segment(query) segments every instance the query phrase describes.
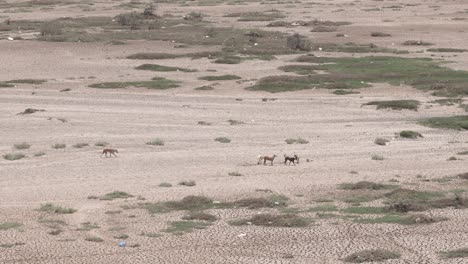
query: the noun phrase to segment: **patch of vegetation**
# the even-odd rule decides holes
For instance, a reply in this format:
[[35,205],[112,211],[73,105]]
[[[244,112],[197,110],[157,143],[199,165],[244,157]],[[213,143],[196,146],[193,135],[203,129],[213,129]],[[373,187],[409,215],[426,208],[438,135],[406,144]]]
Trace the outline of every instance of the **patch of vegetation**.
[[440,252],[441,256],[445,258],[467,258],[468,256],[468,248],[459,248],[461,249],[452,250],[448,251]]
[[297,33],[287,37],[286,40],[286,45],[289,49],[293,50],[304,51],[310,51],[311,49],[311,43],[308,39],[308,38]]
[[184,68],[174,67],[166,66],[155,64],[143,64],[139,66],[134,69],[143,70],[155,71],[164,72],[176,71],[187,72],[196,72],[196,70]]
[[77,143],[72,146],[75,148],[81,148],[89,146],[89,144],[87,143],[82,143],[84,142],[80,143]]
[[407,46],[430,46],[435,44],[432,43],[423,41],[409,40],[404,42],[403,41],[402,45]]
[[443,128],[461,130],[468,130],[468,115],[463,116],[442,117],[438,117],[428,118],[421,121],[420,122],[422,125],[435,128]]
[[387,33],[381,32],[372,32],[371,35],[373,37],[389,37],[392,35]]
[[33,156],[38,157],[46,155],[46,153],[42,151],[40,151],[33,154],[35,155]]
[[237,172],[229,172],[228,175],[231,176],[244,176],[242,174],[236,171]]
[[120,234],[115,236],[112,238],[119,239],[125,239],[129,238],[129,235],[127,234]]
[[332,93],[336,95],[345,95],[354,94],[358,94],[360,93],[355,91],[349,90],[338,89],[338,90],[333,91]]
[[[468,81],[468,72],[464,71],[457,71],[442,66],[443,62],[430,59],[374,56],[355,58],[341,58],[319,57],[311,55],[306,55],[298,58],[297,61],[315,63],[319,65],[312,65],[308,69],[303,67],[309,65],[289,65],[281,68],[282,70],[295,72],[306,76],[271,76],[262,78],[253,86],[246,88],[249,90],[258,90],[272,92],[278,92],[291,91],[316,88],[335,89],[347,89],[368,87],[372,83],[389,83],[393,85],[398,85],[402,84],[409,85],[422,90],[434,90],[434,95],[441,96],[466,96],[468,93],[467,85]],[[328,72],[328,74],[316,74],[317,70]]]
[[373,160],[381,161],[384,160],[384,157],[380,155],[374,154],[371,156],[372,161]]
[[195,90],[205,91],[209,90],[213,90],[215,89],[211,86],[203,86],[199,87],[193,89]]
[[431,102],[432,103],[436,103],[440,105],[447,106],[451,106],[456,104],[460,104],[463,103],[463,99],[459,98],[446,98],[444,99],[438,99]]
[[52,213],[61,214],[71,214],[76,212],[78,210],[71,208],[67,208],[59,206],[54,205],[50,203],[45,203],[47,204],[42,204],[38,210]]
[[198,121],[197,123],[198,125],[207,126],[211,125],[211,123],[204,121]]
[[245,122],[231,119],[230,119],[227,121],[231,124],[229,125],[240,125],[245,124]]
[[192,196],[187,196],[182,199],[178,201],[170,201],[154,203],[146,203],[142,206],[151,214],[160,213],[166,213],[174,211],[182,211],[186,210],[191,211],[202,211],[207,209],[216,208],[225,208],[227,205],[223,203],[216,203],[211,199],[207,197],[203,196],[196,196],[190,195]]
[[23,158],[26,157],[24,154],[20,153],[9,153],[4,155],[3,154],[3,158],[10,161],[18,160]]
[[163,140],[159,139],[155,139],[153,140],[152,140],[148,142],[146,142],[147,145],[158,146],[164,146],[165,144],[165,142]]
[[311,222],[311,220],[294,214],[284,214],[280,215],[264,214],[258,214],[249,219],[245,219],[233,221],[229,224],[236,225],[247,225],[252,224],[258,226],[281,227],[304,227],[308,226]]
[[159,187],[166,187],[167,188],[172,187],[172,184],[165,182],[163,182],[159,184]]
[[468,50],[464,49],[448,48],[430,48],[432,49],[427,49],[428,52],[443,52],[458,53],[467,52]]
[[186,215],[181,218],[184,220],[195,220],[204,221],[213,222],[217,220],[217,217],[211,214],[203,212],[195,211],[191,211]]
[[371,262],[384,261],[390,259],[397,259],[401,257],[401,254],[398,252],[381,249],[375,249],[371,250],[365,250],[351,254],[344,259],[345,262],[356,263]]
[[374,141],[375,144],[384,146],[388,144],[391,141],[383,138],[376,138]]
[[387,212],[384,207],[351,207],[347,208],[340,211],[344,213],[355,214],[383,214]]
[[211,225],[212,224],[208,222],[198,221],[176,221],[168,223],[171,225],[166,229],[162,231],[164,232],[171,233],[179,235],[192,232],[196,229],[204,229]]
[[38,109],[28,108],[26,109],[22,112],[18,113],[18,115],[21,115],[32,114],[36,112],[42,112],[46,111],[42,109]]
[[420,214],[405,216],[397,215],[386,215],[382,217],[376,218],[355,219],[354,222],[368,224],[385,224],[383,223],[394,224],[408,225],[419,224],[428,224],[448,220],[445,218],[435,218]]
[[281,12],[275,11],[273,12],[254,12],[240,13],[242,14],[236,13],[226,15],[229,17],[238,16],[239,16],[238,22],[239,21],[243,22],[258,21],[270,21],[286,17],[280,13]]
[[333,32],[337,31],[337,28],[335,27],[319,26],[318,27],[314,27],[311,31],[312,32]]
[[229,56],[225,56],[221,58],[215,60],[214,63],[223,64],[237,64],[241,63],[242,59],[242,58],[238,56],[234,56],[233,55]]
[[15,86],[15,85],[3,82],[0,82],[0,88],[10,88]]
[[4,223],[0,223],[0,230],[5,230],[17,228],[23,225],[17,222],[2,222]]
[[161,237],[161,235],[156,233],[151,233],[143,232],[139,235],[148,237],[153,238]]
[[108,82],[100,83],[89,85],[89,87],[96,88],[110,89],[114,89],[132,87],[144,88],[153,89],[158,89],[162,90],[167,89],[179,87],[179,82],[159,77],[155,77],[150,81],[144,81],[122,82]]
[[419,101],[413,100],[390,100],[388,101],[373,101],[363,104],[364,105],[376,105],[378,110],[379,109],[384,109],[389,108],[393,110],[400,110],[405,109],[410,110],[417,111],[420,104]]
[[79,231],[88,231],[93,229],[97,229],[101,227],[98,224],[89,222],[83,222],[85,223],[81,223],[81,227],[76,230]]
[[415,131],[405,130],[406,131],[402,131],[399,133],[400,137],[406,138],[415,139],[419,137],[423,137],[421,133]]
[[218,76],[204,76],[199,78],[200,80],[213,81],[233,80],[238,80],[243,78],[240,77],[235,75],[222,75]]
[[463,152],[458,152],[457,155],[468,155],[468,151],[461,151]]
[[283,195],[279,195],[273,194],[268,197],[252,198],[246,198],[233,202],[234,205],[240,207],[245,207],[250,209],[267,208],[279,207],[283,207],[287,206],[287,202],[289,199]]
[[307,144],[310,142],[302,138],[292,139],[294,138],[290,138],[285,140],[285,142],[288,144]]
[[181,181],[177,184],[179,185],[191,187],[196,185],[196,182],[192,180],[185,181],[185,180],[183,181]]
[[101,147],[107,146],[110,144],[108,142],[104,141],[99,141],[97,142],[93,145]]
[[31,145],[25,142],[17,144],[14,144],[14,148],[18,150],[20,150],[29,149]]
[[47,82],[47,80],[37,79],[19,79],[15,80],[11,80],[6,82],[8,83],[12,83],[27,84],[41,84]]
[[61,149],[66,148],[66,144],[60,143],[56,143],[52,145],[52,148],[55,149]]
[[365,189],[370,190],[386,190],[398,188],[398,186],[397,185],[393,185],[383,184],[366,181],[359,181],[361,182],[353,183],[344,183],[339,185],[339,188],[345,190],[361,190]]
[[3,248],[11,248],[17,246],[25,245],[25,243],[23,242],[17,242],[13,243],[6,243],[0,244],[0,247]]
[[105,241],[101,238],[96,236],[90,236],[85,238],[86,241],[95,242],[101,242]]
[[220,143],[230,143],[231,141],[232,140],[226,137],[217,137],[219,138],[215,138],[214,140]]
[[125,192],[119,191],[113,191],[115,192],[108,193],[104,195],[99,197],[100,200],[108,200],[121,199],[125,199],[134,197],[134,196]]
[[333,212],[338,210],[336,206],[334,205],[321,205],[319,206],[313,207],[308,210],[308,211],[315,212]]

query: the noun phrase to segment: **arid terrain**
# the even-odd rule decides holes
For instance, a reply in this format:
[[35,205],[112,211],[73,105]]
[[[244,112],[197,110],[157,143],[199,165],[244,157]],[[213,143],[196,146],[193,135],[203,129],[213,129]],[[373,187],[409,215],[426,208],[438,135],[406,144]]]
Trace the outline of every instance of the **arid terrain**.
[[[65,0],[0,1],[0,263],[426,263],[468,263],[468,49],[468,3],[463,0],[328,0],[252,0],[134,1],[112,0],[88,1]],[[284,155],[299,155],[299,164],[284,165]],[[272,164],[257,164],[258,156],[277,156]],[[101,156],[103,148],[118,149],[117,157]]]

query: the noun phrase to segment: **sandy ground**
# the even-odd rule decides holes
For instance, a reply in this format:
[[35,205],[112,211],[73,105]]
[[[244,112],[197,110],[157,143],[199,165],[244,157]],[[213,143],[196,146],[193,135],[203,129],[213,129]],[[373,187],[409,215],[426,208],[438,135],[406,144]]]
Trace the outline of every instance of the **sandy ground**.
[[[198,69],[193,73],[158,73],[134,70],[142,61],[127,60],[125,56],[138,52],[181,52],[168,42],[130,41],[128,45],[116,46],[99,43],[63,43],[0,40],[0,80],[23,79],[49,79],[42,85],[21,84],[0,90],[0,154],[15,152],[12,144],[28,142],[32,148],[22,151],[27,157],[17,161],[0,160],[0,222],[22,222],[18,229],[0,230],[0,244],[21,242],[26,244],[10,248],[0,247],[0,263],[342,263],[341,259],[362,249],[383,248],[401,251],[402,257],[385,263],[466,263],[467,259],[441,259],[437,252],[468,247],[467,210],[443,209],[429,211],[428,215],[449,217],[448,221],[428,225],[360,224],[340,219],[322,219],[305,228],[279,228],[229,225],[228,221],[246,217],[262,212],[277,212],[272,209],[209,210],[220,219],[207,229],[178,236],[162,232],[168,221],[179,221],[184,212],[150,215],[144,209],[129,209],[113,216],[105,212],[138,203],[138,198],[110,201],[91,200],[86,197],[121,190],[153,202],[179,199],[188,195],[203,195],[222,201],[264,195],[257,189],[266,189],[289,197],[292,208],[309,208],[318,204],[313,200],[336,197],[338,183],[366,180],[384,183],[395,177],[403,187],[421,190],[445,191],[451,188],[466,189],[468,184],[460,180],[451,185],[443,185],[428,180],[467,172],[467,160],[447,161],[454,154],[468,149],[467,132],[435,129],[419,126],[416,121],[425,117],[461,114],[463,110],[454,106],[440,106],[431,102],[436,97],[409,87],[376,84],[355,95],[337,96],[326,90],[311,90],[274,94],[244,91],[246,87],[262,77],[282,73],[277,68],[290,62],[295,56],[280,56],[274,61],[249,60],[237,65],[212,64],[208,59],[193,60],[189,59],[159,60],[158,64]],[[207,14],[207,18],[221,25],[245,27],[263,27],[265,22],[241,23],[222,15],[231,12],[276,9],[285,11],[289,21],[299,18],[354,22],[339,31],[349,35],[345,40],[334,37],[336,33],[311,33],[305,28],[277,28],[288,33],[297,31],[320,40],[365,43],[373,42],[380,46],[419,50],[400,46],[404,40],[417,39],[433,42],[439,47],[466,48],[466,20],[452,20],[453,16],[467,18],[467,13],[456,13],[468,9],[465,1],[409,1],[419,6],[408,6],[396,11],[365,12],[361,10],[396,5],[396,1],[334,1],[271,5],[260,4],[185,7],[173,4],[159,4],[164,13],[184,14],[194,10]],[[182,81],[182,87],[161,91],[134,88],[103,90],[88,88],[89,84],[105,81],[147,80],[155,75]],[[77,14],[73,6],[33,12],[2,13],[14,19],[47,19],[76,15],[114,15],[124,11],[106,9],[110,2],[95,4],[95,11]],[[419,112],[379,110],[361,104],[374,100],[409,99],[422,101]],[[213,74],[206,71],[214,68],[221,74],[237,74],[248,82],[223,81],[211,91],[194,91],[195,87],[211,84],[196,77]],[[44,202],[78,209],[75,214],[54,216],[36,210]],[[51,230],[38,221],[44,217],[67,221],[65,231],[55,237],[46,233]],[[102,139],[119,150],[118,158],[100,158],[101,148],[93,145]],[[448,55],[452,68],[468,69],[468,54]],[[408,140],[394,136],[400,130],[417,130],[425,136],[422,140]],[[294,154],[302,157],[299,166],[284,166],[281,162],[282,154]],[[273,166],[256,165],[258,154],[280,156]],[[141,246],[120,248],[114,236],[122,233],[130,234],[127,243]],[[84,222],[97,223],[101,228],[86,231],[76,230]],[[284,139],[300,137],[309,140],[309,144],[285,144]],[[384,31],[392,34],[391,38],[370,38],[371,31]],[[16,115],[28,107],[46,110],[30,115]],[[392,140],[388,146],[379,146],[373,143],[378,136]],[[155,138],[165,140],[165,146],[151,146],[144,143]],[[83,238],[94,234],[105,239],[100,243],[88,242]],[[189,187],[176,185],[183,180],[195,180],[197,186]],[[214,142],[215,137],[228,137],[233,141],[228,144]],[[182,52],[201,51],[211,48],[191,46]],[[54,143],[65,143],[68,147],[58,150],[50,148]],[[141,236],[142,231],[162,234],[155,238]],[[92,146],[79,149],[71,146],[84,141]],[[383,161],[370,160],[373,154],[385,156]],[[411,53],[409,57],[430,57],[425,53]],[[174,184],[171,188],[158,187],[162,181]],[[246,122],[240,125],[229,125],[229,119]],[[337,200],[334,205],[344,209],[346,204]],[[197,125],[198,121],[211,122],[211,126]],[[45,151],[45,156],[33,157],[37,151]],[[236,170],[244,176],[227,176]],[[277,98],[264,103],[261,98]],[[70,87],[70,92],[59,92]]]

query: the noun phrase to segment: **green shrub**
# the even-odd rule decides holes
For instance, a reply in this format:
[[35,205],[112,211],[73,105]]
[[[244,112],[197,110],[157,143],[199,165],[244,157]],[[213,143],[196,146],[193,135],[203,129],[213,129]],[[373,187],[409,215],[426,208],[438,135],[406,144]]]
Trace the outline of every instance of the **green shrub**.
[[365,250],[351,254],[344,259],[345,262],[358,263],[369,262],[373,262],[384,261],[390,259],[397,259],[401,257],[401,254],[397,252],[381,249],[374,249],[372,250]]
[[50,203],[45,203],[47,204],[42,204],[38,210],[41,211],[49,212],[59,214],[71,214],[76,212],[78,210],[71,208],[66,208],[58,206],[56,206]]
[[221,143],[230,143],[231,141],[229,138],[225,137],[217,137],[219,138],[215,138],[214,140]]
[[26,157],[24,154],[20,153],[9,153],[4,155],[3,154],[3,158],[10,161],[18,160],[23,158]]

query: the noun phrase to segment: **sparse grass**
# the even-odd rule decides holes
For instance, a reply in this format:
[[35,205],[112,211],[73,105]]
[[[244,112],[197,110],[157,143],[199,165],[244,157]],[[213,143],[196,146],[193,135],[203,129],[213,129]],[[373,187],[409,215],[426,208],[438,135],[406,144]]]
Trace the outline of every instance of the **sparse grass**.
[[134,68],[140,70],[145,70],[163,72],[177,71],[186,72],[196,72],[196,70],[183,68],[166,66],[155,64],[144,64]]
[[458,104],[462,104],[463,103],[463,99],[459,98],[446,98],[442,99],[438,99],[430,102],[432,103],[436,103],[440,105],[446,106],[450,106]]
[[167,89],[179,87],[179,82],[159,77],[155,77],[150,81],[144,81],[122,82],[108,82],[100,83],[89,85],[89,87],[96,88],[110,89],[114,89],[132,87],[136,87],[140,88],[141,87],[151,89],[158,89],[162,90]]
[[184,220],[192,220],[207,221],[212,222],[217,220],[217,217],[211,214],[203,212],[195,211],[191,211],[186,215],[181,218]]
[[391,141],[383,138],[376,138],[374,141],[375,144],[384,146],[388,144]]
[[207,126],[211,125],[211,123],[204,121],[198,121],[197,125],[198,123],[198,125]]
[[155,233],[151,233],[143,232],[139,234],[142,236],[153,238],[161,237],[161,234]]
[[372,161],[373,160],[381,161],[385,159],[383,156],[375,154],[374,153],[371,157]]
[[72,214],[76,212],[78,210],[71,208],[67,208],[59,206],[54,205],[50,203],[45,203],[47,204],[42,204],[38,210],[38,211],[42,211],[54,213],[59,214]]
[[172,187],[172,184],[165,182],[163,182],[159,184],[159,187],[166,187],[167,188]]
[[231,176],[244,176],[242,174],[236,171],[237,172],[229,172],[228,175]]
[[419,123],[425,126],[436,128],[443,128],[461,130],[468,130],[468,115],[463,116],[442,117],[438,117],[428,118],[420,121]]
[[283,207],[287,206],[287,204],[288,198],[282,195],[281,195],[274,194],[267,197],[251,198],[246,198],[233,202],[234,205],[240,207],[245,207],[251,209],[266,208]]
[[252,224],[258,226],[281,227],[305,227],[309,225],[312,221],[309,219],[293,214],[271,215],[273,214],[258,214],[249,219],[236,220],[229,223],[235,225],[245,225]]
[[373,37],[389,37],[392,35],[387,33],[381,32],[372,32],[371,35]]
[[393,185],[383,184],[366,181],[359,181],[361,182],[353,183],[344,183],[339,185],[339,188],[345,190],[386,190],[398,188],[398,186],[397,185]]
[[46,153],[42,151],[41,151],[34,153],[35,158],[36,157],[40,157],[46,155]]
[[6,82],[8,83],[12,83],[27,84],[41,84],[47,82],[47,80],[37,79],[19,79],[15,80],[11,80]]
[[10,88],[15,86],[15,85],[3,82],[0,82],[0,88]]
[[28,108],[26,109],[22,112],[18,113],[18,115],[21,115],[32,114],[36,112],[43,112],[46,110],[40,109]]
[[125,239],[129,238],[129,235],[127,234],[120,234],[115,236],[112,238],[119,239]]
[[212,81],[216,81],[233,80],[237,80],[242,79],[242,78],[236,75],[221,75],[219,76],[205,76],[198,78],[201,80]]
[[443,257],[446,258],[467,258],[468,256],[468,248],[461,248],[459,249],[453,250],[440,252],[439,254]]
[[421,133],[415,131],[405,130],[406,131],[402,131],[399,133],[400,137],[406,138],[415,139],[419,137],[423,137]]
[[192,180],[185,181],[184,179],[184,181],[180,181],[178,184],[178,185],[191,187],[196,185],[196,182]]
[[332,93],[336,95],[345,95],[354,94],[358,94],[360,93],[355,91],[349,90],[338,89],[338,90],[333,91]]
[[468,151],[461,151],[463,152],[458,152],[457,155],[468,155]]
[[200,87],[194,88],[194,90],[204,91],[213,90],[215,89],[211,86],[202,86]]
[[302,138],[292,139],[294,138],[290,138],[285,140],[285,142],[288,144],[307,144],[310,142]]
[[244,22],[259,21],[272,21],[278,19],[286,17],[279,12],[277,11],[274,12],[255,12],[239,13],[241,14],[236,13],[225,15],[229,17],[234,17],[238,16],[239,17],[238,21]]
[[46,232],[50,235],[54,235],[54,236],[58,235],[64,231],[61,229],[54,229],[52,230],[48,232]]
[[62,149],[66,148],[66,144],[60,143],[56,143],[52,145],[52,148],[55,149]]
[[154,139],[145,143],[148,145],[157,146],[164,146],[165,144],[165,142],[163,140],[159,139]]
[[81,148],[89,146],[89,144],[87,143],[77,143],[72,146],[75,148]]
[[232,140],[226,137],[217,137],[219,138],[215,138],[214,140],[220,143],[230,143],[231,141]]
[[81,227],[76,230],[79,231],[89,231],[93,229],[98,229],[101,227],[98,224],[89,222],[83,222],[85,223],[81,223]]
[[409,40],[404,42],[403,41],[402,45],[407,46],[430,46],[435,44],[432,43],[423,41]]
[[383,214],[387,212],[384,207],[351,207],[347,208],[340,211],[344,213],[355,214]]
[[0,223],[0,230],[5,230],[17,228],[21,226],[22,226],[22,224],[17,222],[2,222],[4,223]]
[[25,142],[17,144],[14,144],[14,148],[18,150],[23,150],[28,149],[32,146],[31,145]]
[[344,259],[345,262],[355,263],[372,262],[384,261],[390,259],[397,259],[401,257],[401,255],[399,252],[391,251],[383,249],[374,249],[372,250],[365,250],[351,254]]
[[238,64],[242,62],[242,58],[238,56],[231,55],[229,56],[225,56],[221,58],[215,60],[214,63],[223,64]]
[[398,215],[386,215],[382,217],[376,218],[365,218],[355,219],[354,222],[366,224],[399,224],[403,225],[424,224],[428,224],[446,220],[446,218],[435,218],[420,214],[415,215],[404,216]]
[[95,242],[101,242],[105,241],[101,238],[96,236],[89,236],[85,238],[86,241]]
[[441,52],[446,53],[444,52],[454,53],[458,53],[467,52],[468,50],[464,49],[448,48],[430,48],[432,49],[427,49],[428,52]]
[[113,191],[115,192],[108,193],[104,195],[99,197],[100,200],[108,200],[121,199],[125,199],[134,197],[134,196],[125,192],[119,191]]
[[20,153],[9,153],[4,155],[3,154],[3,158],[10,161],[18,160],[23,158],[26,157],[24,154]]
[[25,245],[25,243],[21,242],[16,242],[14,243],[6,243],[0,244],[0,248],[11,248],[17,246]]
[[182,199],[178,201],[170,201],[154,203],[147,203],[143,205],[145,209],[147,209],[150,214],[161,213],[166,213],[174,211],[181,211],[185,210],[194,211],[202,211],[207,209],[216,208],[223,208],[229,205],[222,203],[214,203],[212,199],[204,196],[196,196],[190,195],[192,196],[187,196]]
[[322,205],[310,208],[308,211],[315,212],[333,212],[338,210],[336,206],[331,204],[326,204],[328,205]]
[[390,100],[388,101],[373,101],[363,104],[364,105],[376,105],[378,110],[379,109],[384,109],[389,108],[393,110],[401,110],[405,109],[410,110],[417,111],[420,104],[419,101],[413,100]]
[[245,122],[231,119],[230,119],[227,121],[231,124],[229,125],[240,125],[245,124]]
[[208,222],[196,221],[176,221],[168,223],[170,226],[166,229],[162,231],[164,232],[171,233],[179,235],[192,232],[196,229],[204,229],[211,225],[212,224]]
[[108,142],[104,141],[99,141],[97,142],[93,145],[101,147],[107,146],[110,144]]

